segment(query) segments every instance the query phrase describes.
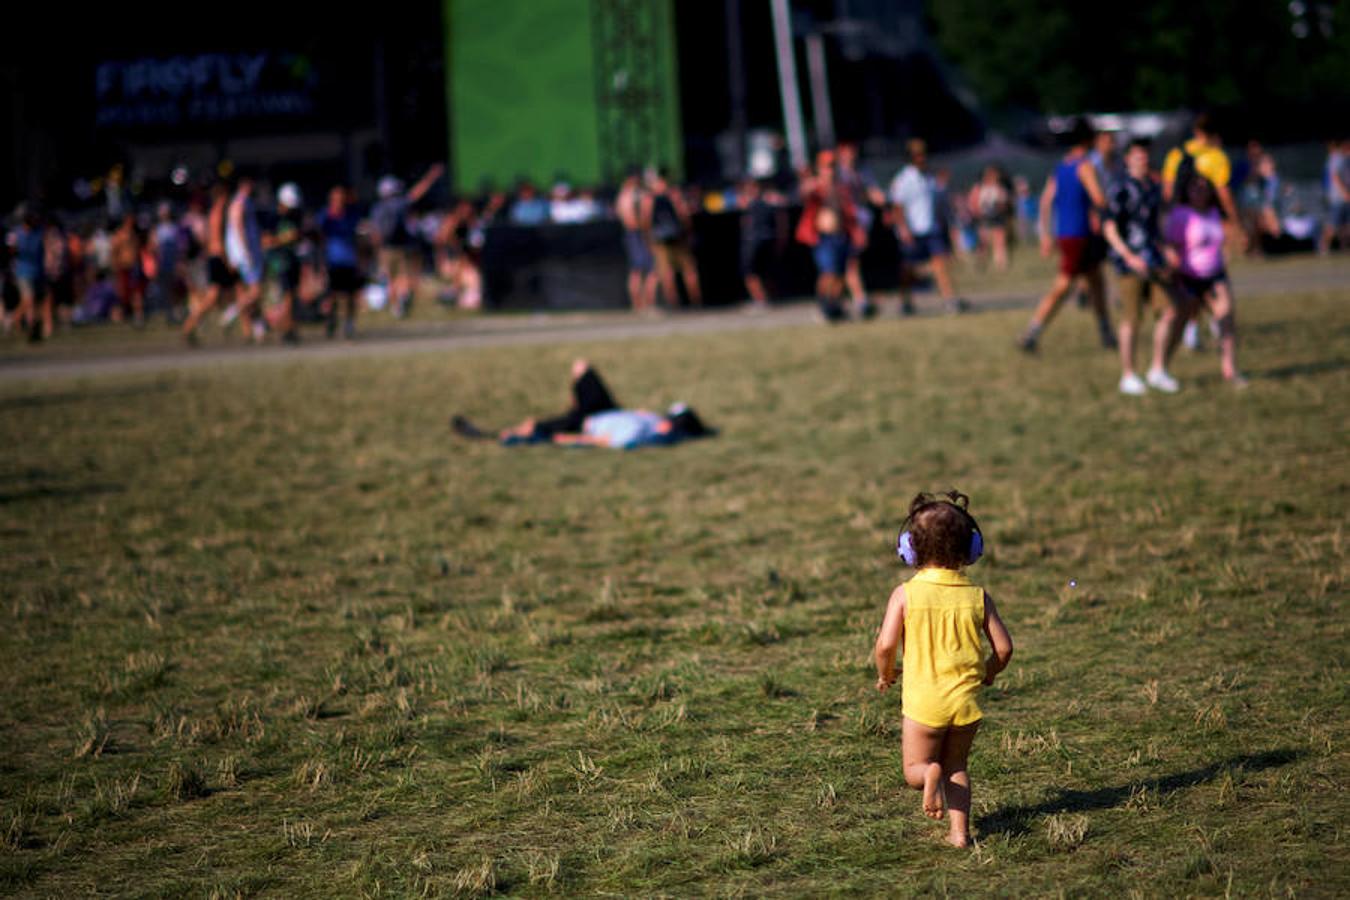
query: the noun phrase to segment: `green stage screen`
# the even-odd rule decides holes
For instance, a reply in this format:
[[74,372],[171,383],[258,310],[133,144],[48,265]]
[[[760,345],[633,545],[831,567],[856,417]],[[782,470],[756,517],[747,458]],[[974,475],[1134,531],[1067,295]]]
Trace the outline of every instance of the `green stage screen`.
[[561,175],[576,185],[614,183],[628,166],[664,165],[682,175],[678,82],[675,65],[673,12],[669,0],[444,0],[451,160],[457,189],[471,191],[487,183],[504,189],[524,175],[545,186]]

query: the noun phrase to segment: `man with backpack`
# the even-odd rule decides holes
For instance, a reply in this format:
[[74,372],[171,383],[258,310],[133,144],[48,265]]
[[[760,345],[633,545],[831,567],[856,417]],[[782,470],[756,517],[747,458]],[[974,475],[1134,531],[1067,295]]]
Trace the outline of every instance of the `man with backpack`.
[[[1171,206],[1185,205],[1190,194],[1191,182],[1200,177],[1212,185],[1219,208],[1228,229],[1241,229],[1241,220],[1231,191],[1232,165],[1222,146],[1222,140],[1212,115],[1202,112],[1194,119],[1192,138],[1179,147],[1173,148],[1165,157],[1162,175],[1162,193],[1164,202]],[[1200,349],[1200,333],[1196,319],[1191,317],[1183,329],[1182,343],[1190,350]]]
[[1188,183],[1192,177],[1205,177],[1214,186],[1222,213],[1234,228],[1240,221],[1230,186],[1232,175],[1231,162],[1222,148],[1221,137],[1210,115],[1202,112],[1194,120],[1192,138],[1180,147],[1173,148],[1165,158],[1162,179],[1163,200],[1172,205],[1183,201],[1187,196]]
[[680,191],[672,188],[666,170],[658,169],[649,177],[649,190],[642,198],[640,208],[641,226],[649,238],[661,287],[667,304],[674,309],[679,303],[676,282],[676,273],[682,276],[686,293],[691,306],[702,306],[702,299],[696,261],[691,248],[692,221],[691,214]]

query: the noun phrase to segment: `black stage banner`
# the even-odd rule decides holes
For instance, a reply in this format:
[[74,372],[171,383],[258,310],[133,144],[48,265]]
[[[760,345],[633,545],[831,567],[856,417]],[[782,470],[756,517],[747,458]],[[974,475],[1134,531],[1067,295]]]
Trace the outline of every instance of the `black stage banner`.
[[[487,228],[481,258],[486,302],[492,309],[618,309],[628,307],[626,288],[627,265],[622,246],[622,228],[615,220],[582,224],[530,226],[499,225]],[[746,300],[741,271],[740,214],[732,212],[695,215],[693,241],[705,302],[711,305],[726,305]],[[769,280],[770,295],[779,299],[813,296],[815,271],[810,249],[790,239],[801,208],[785,210],[773,268]],[[862,262],[864,279],[868,290],[894,291],[898,283],[898,244],[891,230],[878,220],[873,226]]]

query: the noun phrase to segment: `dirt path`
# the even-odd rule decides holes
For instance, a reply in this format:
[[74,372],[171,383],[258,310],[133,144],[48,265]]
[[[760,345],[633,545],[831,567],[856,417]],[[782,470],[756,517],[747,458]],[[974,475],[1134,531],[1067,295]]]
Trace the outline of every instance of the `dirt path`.
[[[454,322],[366,331],[353,343],[310,340],[296,348],[231,346],[191,350],[185,348],[99,351],[80,357],[12,357],[0,360],[0,382],[41,381],[77,377],[147,373],[217,366],[439,352],[500,345],[550,344],[565,341],[599,341],[801,326],[817,322],[814,305],[794,302],[757,314],[736,307],[642,319],[622,312],[525,316],[491,316]],[[1322,290],[1350,289],[1350,259],[1307,259],[1243,266],[1233,277],[1238,298]],[[1025,308],[1037,301],[1036,292],[1023,289],[968,294],[973,311]],[[930,295],[918,297],[919,315],[942,315],[937,300]],[[894,305],[884,305],[883,315],[894,315]]]

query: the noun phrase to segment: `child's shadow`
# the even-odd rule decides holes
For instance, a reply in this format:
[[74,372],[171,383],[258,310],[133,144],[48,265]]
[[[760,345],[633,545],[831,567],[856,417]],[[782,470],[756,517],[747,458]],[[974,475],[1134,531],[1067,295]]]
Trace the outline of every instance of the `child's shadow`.
[[1087,790],[1060,790],[1051,798],[1038,804],[1003,806],[979,818],[979,831],[982,839],[1001,834],[1012,836],[1027,834],[1035,817],[1047,814],[1105,809],[1118,806],[1140,791],[1151,790],[1160,793],[1193,787],[1213,780],[1227,770],[1257,771],[1287,765],[1306,755],[1304,750],[1281,749],[1233,757],[1204,767],[1154,779],[1144,779],[1119,786]]

